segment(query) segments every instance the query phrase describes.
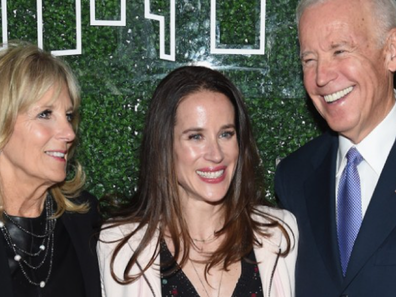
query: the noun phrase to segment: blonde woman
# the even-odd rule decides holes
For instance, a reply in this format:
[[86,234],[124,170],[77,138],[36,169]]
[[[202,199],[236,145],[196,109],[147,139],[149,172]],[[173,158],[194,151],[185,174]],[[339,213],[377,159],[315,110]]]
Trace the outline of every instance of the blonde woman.
[[77,165],[74,179],[65,182],[67,166],[71,159],[76,137],[80,99],[77,84],[69,68],[60,60],[30,44],[20,42],[7,44],[0,52],[0,205],[1,209],[0,230],[0,277],[1,296],[10,297],[54,297],[77,297],[100,296],[100,285],[97,261],[92,234],[98,222],[97,199],[86,192],[80,191],[84,181],[81,167]]

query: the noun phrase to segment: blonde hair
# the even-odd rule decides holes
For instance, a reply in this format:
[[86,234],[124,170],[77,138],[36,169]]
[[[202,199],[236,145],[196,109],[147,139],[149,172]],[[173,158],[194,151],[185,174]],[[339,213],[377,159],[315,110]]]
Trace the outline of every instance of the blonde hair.
[[[46,52],[34,45],[29,43],[17,41],[11,41],[0,50],[0,150],[4,148],[12,135],[18,114],[26,111],[31,105],[39,100],[52,87],[56,88],[54,99],[56,101],[64,85],[67,88],[73,107],[74,116],[72,122],[73,131],[77,131],[79,122],[78,110],[80,105],[80,97],[78,84],[72,72],[66,63]],[[75,176],[71,179],[55,185],[50,188],[51,193],[55,200],[57,205],[57,210],[54,216],[58,217],[65,211],[87,212],[88,208],[86,204],[76,205],[67,198],[73,198],[78,196],[85,181],[85,176],[81,165],[76,161],[75,168]],[[69,153],[70,159],[75,148],[75,139]],[[1,209],[3,203],[2,195],[0,189],[0,203]]]

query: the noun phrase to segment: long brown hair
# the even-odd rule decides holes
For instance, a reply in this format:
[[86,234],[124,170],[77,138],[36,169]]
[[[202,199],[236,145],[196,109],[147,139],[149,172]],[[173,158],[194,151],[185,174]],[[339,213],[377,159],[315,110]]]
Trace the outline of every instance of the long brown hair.
[[[241,94],[231,81],[219,72],[208,68],[196,66],[186,66],[174,70],[160,82],[155,91],[151,100],[146,120],[142,144],[139,182],[137,191],[132,199],[133,205],[120,216],[111,221],[105,228],[110,228],[126,224],[135,223],[137,227],[118,242],[111,259],[111,269],[113,278],[120,283],[130,283],[140,277],[154,262],[160,250],[160,242],[164,239],[165,227],[168,231],[175,249],[174,254],[174,259],[181,259],[179,264],[181,268],[187,262],[191,245],[191,238],[183,214],[178,194],[178,184],[175,170],[173,154],[174,129],[177,109],[181,101],[189,95],[204,90],[217,92],[225,95],[234,106],[235,114],[235,124],[239,149],[239,154],[236,170],[229,189],[224,200],[224,227],[216,233],[217,236],[224,234],[224,240],[216,251],[208,257],[206,264],[206,271],[223,262],[225,270],[233,263],[238,262],[250,252],[254,245],[260,245],[255,233],[269,237],[269,228],[280,228],[287,238],[288,246],[285,255],[290,251],[290,239],[284,227],[274,218],[258,210],[257,205],[269,205],[263,195],[263,190],[261,186],[260,161],[257,148],[252,135],[251,126]],[[129,239],[145,227],[144,235],[138,247],[134,252],[125,269],[123,279],[118,278],[114,272],[114,262],[122,247],[127,244]],[[131,268],[138,263],[138,259],[145,247],[149,245],[157,231],[159,234],[155,251],[146,267],[142,267],[142,272],[136,275],[130,275]],[[261,223],[253,219],[253,215],[265,218],[268,223]]]

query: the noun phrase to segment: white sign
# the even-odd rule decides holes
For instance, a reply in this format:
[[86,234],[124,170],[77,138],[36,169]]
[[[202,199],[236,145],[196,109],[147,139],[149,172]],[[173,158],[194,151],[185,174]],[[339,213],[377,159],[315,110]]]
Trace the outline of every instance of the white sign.
[[[265,47],[265,0],[255,0],[260,2],[260,17],[259,48],[255,49],[250,45],[240,48],[219,48],[216,40],[219,40],[217,33],[219,31],[216,23],[217,9],[216,0],[211,0],[210,23],[210,54],[241,55],[263,55]],[[165,54],[165,17],[151,12],[151,5],[150,0],[145,0],[144,5],[144,17],[151,20],[158,21],[159,25],[160,59],[172,61],[175,61],[176,43],[176,30],[175,26],[176,14],[176,5],[175,0],[170,0],[170,25],[169,23],[170,35],[169,54]],[[126,0],[120,0],[120,16],[119,20],[100,20],[96,19],[95,9],[96,0],[90,0],[90,25],[95,26],[126,26]],[[50,53],[58,56],[73,55],[80,55],[82,51],[81,22],[81,0],[75,0],[76,24],[76,48],[65,50],[55,50]],[[42,0],[37,0],[37,26],[38,46],[43,49],[43,29]],[[3,43],[7,43],[8,39],[7,6],[7,0],[1,0],[2,14],[2,39]]]

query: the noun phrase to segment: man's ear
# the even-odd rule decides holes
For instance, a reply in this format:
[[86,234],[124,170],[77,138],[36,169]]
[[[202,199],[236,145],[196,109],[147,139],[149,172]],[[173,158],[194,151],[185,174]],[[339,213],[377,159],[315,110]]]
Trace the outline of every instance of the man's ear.
[[387,38],[385,47],[386,51],[386,56],[387,66],[388,70],[392,72],[396,72],[396,28],[393,28],[388,34],[388,38]]

